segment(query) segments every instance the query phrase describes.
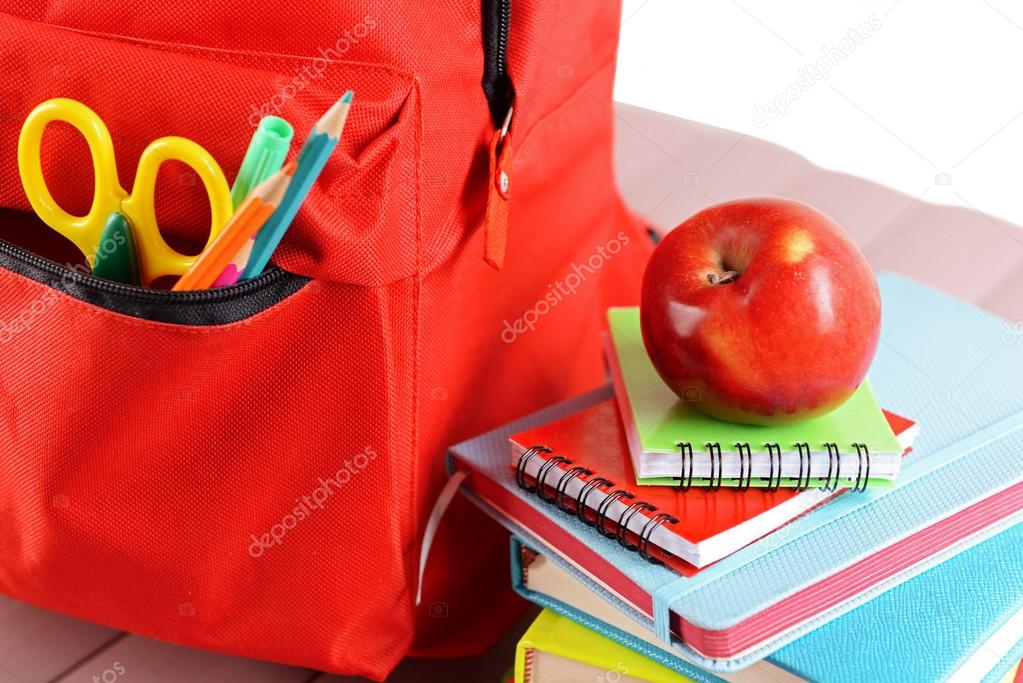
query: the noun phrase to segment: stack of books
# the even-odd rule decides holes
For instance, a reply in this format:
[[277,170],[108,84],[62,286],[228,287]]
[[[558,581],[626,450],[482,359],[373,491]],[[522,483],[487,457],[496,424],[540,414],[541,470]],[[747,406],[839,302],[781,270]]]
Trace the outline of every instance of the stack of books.
[[870,681],[1001,680],[1023,656],[1023,373],[1023,344],[1008,344],[1004,320],[900,277],[882,274],[883,321],[881,342],[869,378],[850,399],[828,415],[774,428],[720,422],[695,411],[661,382],[643,348],[637,308],[608,311],[607,359],[612,383],[451,448],[448,468],[467,496],[511,531],[511,581],[521,595],[546,609],[520,643],[515,681]]

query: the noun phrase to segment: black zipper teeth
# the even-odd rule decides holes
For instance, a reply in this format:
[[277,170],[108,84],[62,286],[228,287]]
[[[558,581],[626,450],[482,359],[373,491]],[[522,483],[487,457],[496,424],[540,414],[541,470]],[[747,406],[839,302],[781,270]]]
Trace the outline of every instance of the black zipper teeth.
[[511,12],[511,0],[482,0],[483,18],[483,78],[481,83],[493,123],[499,129],[506,119],[515,96],[514,87],[508,72],[508,58]]
[[0,253],[21,261],[46,272],[62,278],[69,278],[73,281],[92,288],[121,296],[147,301],[160,300],[175,301],[204,302],[213,303],[234,297],[262,287],[266,284],[280,278],[284,271],[271,266],[259,276],[225,287],[194,291],[176,292],[167,290],[147,289],[95,277],[51,261],[6,241],[0,239]]
[[506,69],[508,38],[510,19],[510,0],[500,0],[498,14],[498,54],[496,55],[498,75],[502,76],[506,75]]

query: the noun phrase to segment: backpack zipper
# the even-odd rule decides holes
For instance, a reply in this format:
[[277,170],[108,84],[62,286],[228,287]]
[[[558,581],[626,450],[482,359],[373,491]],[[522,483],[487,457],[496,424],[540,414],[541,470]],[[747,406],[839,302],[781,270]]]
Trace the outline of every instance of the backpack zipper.
[[511,11],[510,0],[482,0],[483,24],[484,71],[482,84],[495,129],[488,146],[489,166],[489,179],[483,229],[484,262],[499,270],[504,263],[507,246],[513,161],[513,143],[510,131],[515,101],[515,92],[507,65]]
[[483,25],[484,71],[482,84],[495,127],[501,128],[514,101],[515,91],[507,67],[507,56],[511,10],[511,0],[483,0]]
[[284,272],[275,267],[270,267],[259,277],[243,281],[227,287],[191,291],[173,292],[168,290],[150,289],[103,279],[51,261],[6,241],[0,240],[0,255],[19,261],[57,278],[61,282],[74,283],[99,291],[131,299],[149,302],[160,300],[168,302],[177,301],[216,303],[235,297],[260,288],[269,282],[279,279]]
[[[204,290],[176,292],[165,290],[149,289],[99,278],[81,270],[51,261],[9,242],[0,240],[0,272],[14,273],[44,285],[52,290],[107,310],[144,320],[190,326],[225,325],[251,317],[277,304],[303,288],[311,279],[269,266],[260,276],[225,287]],[[11,328],[23,324],[18,320],[0,322],[0,343],[12,334]]]

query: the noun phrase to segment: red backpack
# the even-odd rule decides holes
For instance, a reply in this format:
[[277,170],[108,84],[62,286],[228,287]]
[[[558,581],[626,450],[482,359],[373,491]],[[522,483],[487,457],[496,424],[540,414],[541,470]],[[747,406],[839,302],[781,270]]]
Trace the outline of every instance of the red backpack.
[[[483,651],[516,617],[520,608],[509,588],[506,535],[462,500],[447,513],[428,560],[422,605],[415,606],[418,555],[427,516],[443,483],[445,446],[603,382],[599,340],[606,306],[634,303],[650,243],[617,195],[613,179],[611,98],[620,7],[612,2],[516,0],[452,3],[367,2],[155,3],[141,11],[135,1],[5,3],[0,25],[0,382],[0,591],[14,598],[137,634],[211,650],[381,679],[406,655],[459,656]],[[75,251],[31,214],[17,171],[15,152],[21,124],[34,105],[53,97],[73,97],[95,110],[111,130],[122,182],[131,183],[142,148],[161,135],[185,135],[209,150],[232,179],[259,117],[276,113],[294,123],[297,142],[347,87],[357,94],[342,141],[275,256],[276,267],[236,286],[191,293],[156,291],[99,280],[70,267]],[[43,162],[52,191],[65,208],[85,214],[92,200],[90,154],[77,132],[57,128],[47,133]],[[157,205],[164,234],[181,246],[204,242],[208,201],[191,174],[169,164],[160,175]]]

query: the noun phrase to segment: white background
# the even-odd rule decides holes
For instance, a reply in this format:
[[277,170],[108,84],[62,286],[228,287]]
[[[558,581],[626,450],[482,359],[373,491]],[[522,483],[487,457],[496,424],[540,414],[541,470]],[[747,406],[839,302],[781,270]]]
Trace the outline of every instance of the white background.
[[[1023,169],[1018,159],[1023,152],[1023,4],[1006,0],[866,0],[851,2],[792,0],[625,0],[616,92],[619,101],[761,137],[794,150],[821,166],[863,176],[932,202],[978,208],[1023,226]],[[757,104],[765,105],[791,92],[785,113],[754,119]],[[842,41],[864,23],[873,24],[869,37]],[[807,69],[822,59],[832,65],[826,79]]]

